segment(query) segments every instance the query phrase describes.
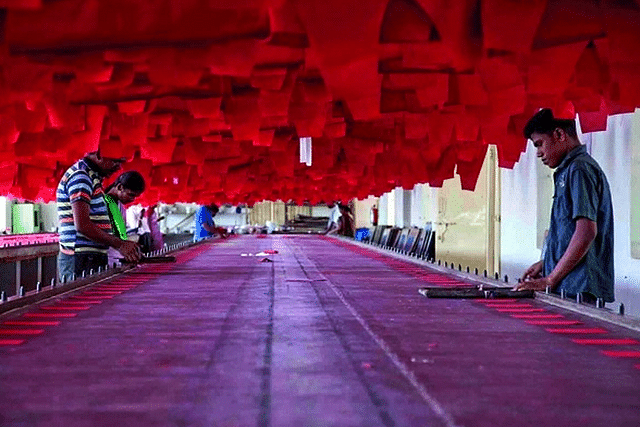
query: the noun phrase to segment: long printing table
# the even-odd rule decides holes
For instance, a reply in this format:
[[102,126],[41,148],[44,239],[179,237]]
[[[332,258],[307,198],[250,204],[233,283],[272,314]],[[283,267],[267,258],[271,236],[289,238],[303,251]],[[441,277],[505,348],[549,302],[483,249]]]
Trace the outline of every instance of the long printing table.
[[177,263],[145,265],[62,295],[0,316],[0,426],[93,426],[509,426],[640,426],[640,331],[533,299],[430,299],[418,293],[424,286],[465,286],[462,278],[343,240],[315,236],[275,235],[271,236],[243,236],[199,244],[177,254]]

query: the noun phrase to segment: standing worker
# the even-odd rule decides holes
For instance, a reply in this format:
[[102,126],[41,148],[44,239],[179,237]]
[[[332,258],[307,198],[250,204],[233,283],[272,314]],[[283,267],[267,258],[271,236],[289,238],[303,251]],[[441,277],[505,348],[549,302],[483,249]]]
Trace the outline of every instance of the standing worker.
[[525,271],[516,289],[544,290],[548,288],[555,293],[565,292],[568,297],[576,297],[579,293],[585,302],[594,303],[598,297],[607,302],[614,302],[614,258],[613,207],[608,181],[600,166],[588,153],[577,137],[575,120],[556,119],[550,109],[542,109],[529,120],[524,129],[524,137],[532,140],[538,156],[544,164],[554,169],[554,182],[555,190],[548,234],[545,240],[546,248],[543,259],[535,263]]
[[334,234],[338,231],[339,225],[338,221],[341,215],[340,205],[343,203],[339,201],[334,201],[327,206],[330,208],[330,212],[328,221],[326,229],[323,234]]
[[194,243],[217,234],[221,237],[226,237],[220,229],[216,227],[213,219],[219,210],[218,206],[214,203],[209,203],[211,204],[199,207],[195,215]]
[[60,251],[58,257],[58,272],[61,280],[72,278],[74,274],[79,277],[83,271],[88,272],[106,266],[108,261],[107,252],[109,247],[114,247],[128,262],[138,262],[142,256],[136,243],[124,240],[113,234],[102,187],[103,180],[117,171],[127,159],[101,157],[99,150],[88,154],[70,167],[62,177],[57,188],[57,206],[59,226]]

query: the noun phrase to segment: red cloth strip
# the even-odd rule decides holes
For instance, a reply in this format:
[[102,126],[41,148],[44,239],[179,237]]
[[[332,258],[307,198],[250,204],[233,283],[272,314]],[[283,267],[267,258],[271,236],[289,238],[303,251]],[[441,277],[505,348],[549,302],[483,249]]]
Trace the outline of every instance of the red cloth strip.
[[60,324],[62,322],[58,321],[27,321],[15,320],[13,321],[6,321],[1,325],[14,326],[55,326]]
[[118,295],[124,292],[120,290],[114,290],[112,291],[89,291],[83,292],[82,296],[83,295],[96,295],[100,296],[117,295]]
[[527,324],[536,325],[582,325],[583,323],[579,321],[575,320],[527,320],[525,321]]
[[70,305],[69,306],[77,305],[96,304],[100,304],[104,301],[101,300],[97,300],[82,299],[78,300],[66,300],[60,301],[56,304]]
[[564,334],[597,334],[608,333],[608,331],[604,329],[600,328],[546,328],[546,331],[553,333]]
[[488,303],[484,305],[488,307],[499,308],[532,308],[533,306],[529,304],[494,304]]
[[59,310],[87,310],[91,308],[91,306],[84,305],[80,306],[81,305],[75,306],[63,306],[54,305],[50,306],[44,306],[40,307],[40,309],[45,310],[54,310],[52,311]]
[[35,318],[68,318],[77,316],[77,313],[56,313],[50,312],[52,313],[26,313],[25,312],[24,317]]
[[617,358],[640,358],[640,351],[629,351],[607,350],[602,350],[601,353],[607,356]]
[[573,342],[583,345],[633,345],[640,344],[637,340],[632,339],[628,338],[623,338],[621,339],[572,339]]
[[7,339],[0,339],[0,346],[11,345],[19,345],[25,342],[25,340]]
[[75,299],[79,299],[83,301],[86,300],[95,300],[110,299],[114,297],[111,295],[100,295],[92,296],[86,295],[88,296],[82,295],[78,295],[73,297]]
[[0,329],[0,336],[3,335],[38,335],[44,332],[44,330],[42,329]]
[[513,314],[512,317],[522,319],[556,319],[563,318],[564,316],[560,314],[556,314],[550,313],[548,314]]

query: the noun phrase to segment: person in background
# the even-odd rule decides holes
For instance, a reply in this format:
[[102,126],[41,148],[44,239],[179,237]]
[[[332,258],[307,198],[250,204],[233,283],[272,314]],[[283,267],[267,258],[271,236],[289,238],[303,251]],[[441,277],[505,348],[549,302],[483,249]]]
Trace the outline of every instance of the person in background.
[[200,206],[195,215],[195,228],[193,241],[196,242],[212,236],[218,235],[221,237],[227,237],[220,228],[217,228],[213,219],[219,211],[218,207],[215,203],[211,203],[208,205]]
[[341,213],[340,208],[341,202],[335,201],[328,205],[330,209],[330,214],[326,229],[324,234],[335,234],[339,227],[338,221],[340,217]]
[[154,251],[161,250],[164,246],[164,237],[160,229],[159,222],[165,218],[163,217],[158,217],[157,210],[157,204],[149,207],[146,211],[147,221],[151,236],[152,244],[151,250]]
[[142,253],[149,253],[152,249],[152,243],[151,230],[148,223],[147,208],[140,205],[133,205],[126,209],[126,221],[128,234],[137,242],[141,249]]
[[[123,240],[127,240],[127,233],[125,220],[126,210],[125,205],[132,203],[138,197],[145,191],[145,180],[139,172],[135,171],[127,171],[118,176],[114,182],[106,188],[104,197],[106,202],[112,227],[113,233]],[[115,249],[110,248],[108,252],[108,259],[109,265],[118,264],[121,256]]]
[[340,211],[340,215],[338,218],[337,223],[327,234],[331,235],[335,234],[353,238],[355,234],[355,225],[353,217],[351,213],[351,209],[346,205],[339,203],[338,206]]
[[524,136],[532,141],[543,164],[555,169],[554,176],[555,191],[548,234],[545,240],[544,257],[525,271],[516,289],[549,290],[556,293],[563,291],[571,298],[580,294],[584,302],[594,303],[598,297],[607,302],[614,302],[614,244],[612,199],[607,178],[597,162],[587,153],[586,148],[578,139],[574,120],[556,119],[550,109],[542,109],[529,120],[524,129]]
[[60,251],[58,257],[58,273],[61,280],[70,280],[74,275],[81,276],[83,271],[88,272],[106,266],[108,261],[107,251],[109,247],[113,247],[129,262],[138,262],[142,255],[136,243],[121,239],[113,234],[104,198],[103,181],[117,171],[127,159],[102,157],[100,151],[90,153],[72,165],[63,175],[58,185],[56,194],[57,204]]
[[353,238],[355,235],[355,222],[351,210],[348,205],[340,204],[339,207],[341,215],[338,220],[339,229],[337,233],[344,236]]

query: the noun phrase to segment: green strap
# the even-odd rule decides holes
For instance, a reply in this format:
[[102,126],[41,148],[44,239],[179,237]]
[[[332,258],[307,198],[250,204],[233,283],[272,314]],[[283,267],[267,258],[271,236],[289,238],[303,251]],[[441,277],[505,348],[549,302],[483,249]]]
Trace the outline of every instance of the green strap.
[[118,237],[123,240],[127,240],[126,225],[119,207],[117,202],[113,198],[107,194],[104,194],[104,199],[107,206],[112,227]]

